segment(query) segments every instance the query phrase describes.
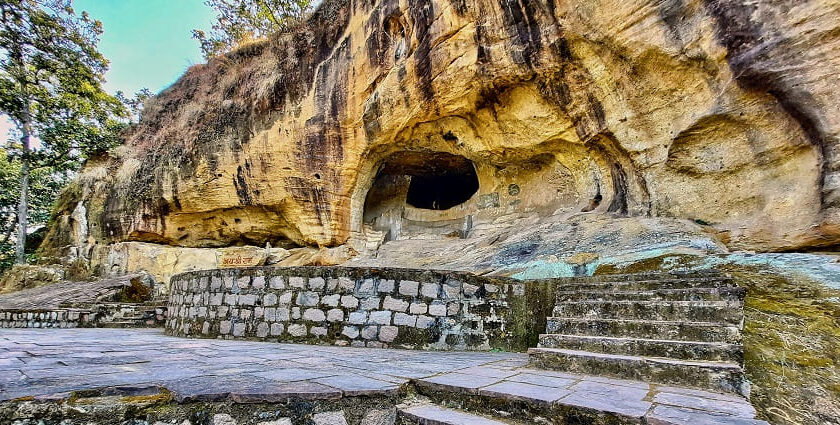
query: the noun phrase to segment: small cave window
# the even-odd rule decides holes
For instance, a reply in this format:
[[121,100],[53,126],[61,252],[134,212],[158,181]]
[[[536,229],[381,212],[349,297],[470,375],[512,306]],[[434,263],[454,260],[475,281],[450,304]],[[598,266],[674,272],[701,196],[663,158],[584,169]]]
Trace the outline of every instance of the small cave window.
[[412,176],[410,182],[406,199],[406,203],[416,208],[438,210],[445,210],[466,202],[475,194],[479,187],[477,177],[473,168],[465,173],[449,173],[442,175],[418,176]]

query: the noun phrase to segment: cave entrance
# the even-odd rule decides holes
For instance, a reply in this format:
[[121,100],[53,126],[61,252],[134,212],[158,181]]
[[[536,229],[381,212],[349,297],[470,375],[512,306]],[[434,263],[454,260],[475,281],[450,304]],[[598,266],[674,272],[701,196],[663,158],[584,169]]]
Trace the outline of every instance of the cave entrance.
[[453,173],[441,175],[423,176],[425,175],[411,176],[406,199],[406,203],[416,208],[436,210],[446,210],[468,201],[478,189],[478,179],[473,169],[467,174]]
[[[449,227],[459,228],[463,217],[452,217],[452,208],[465,204],[476,194],[479,188],[479,182],[474,163],[465,157],[441,152],[399,152],[388,157],[383,163],[366,197],[364,209],[364,223],[377,230],[387,232],[389,240],[397,238],[404,226],[414,226],[414,230],[428,233],[453,232]],[[415,212],[410,220],[404,218],[405,209],[411,209]],[[424,225],[418,222],[434,223],[434,225]],[[451,226],[446,221],[454,221]]]

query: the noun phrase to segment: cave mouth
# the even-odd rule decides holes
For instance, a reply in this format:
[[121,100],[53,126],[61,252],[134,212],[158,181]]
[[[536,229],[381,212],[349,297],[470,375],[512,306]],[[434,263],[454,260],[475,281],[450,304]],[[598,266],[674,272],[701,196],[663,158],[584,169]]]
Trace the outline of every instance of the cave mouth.
[[439,152],[401,152],[390,156],[385,162],[379,173],[377,180],[398,178],[402,176],[403,181],[407,182],[407,190],[405,194],[405,204],[415,208],[433,210],[446,210],[466,202],[479,190],[479,182],[473,162],[462,156]]
[[468,174],[449,174],[429,176],[415,176],[411,177],[406,199],[406,203],[415,208],[435,210],[446,210],[468,201],[478,189],[478,181],[475,172]]
[[[385,232],[389,241],[411,232],[427,234],[444,231],[436,228],[431,230],[423,227],[422,222],[435,222],[447,214],[443,212],[464,204],[478,192],[479,182],[474,163],[465,157],[441,152],[405,151],[390,155],[382,162],[366,196],[363,213],[363,223],[371,226],[375,230]],[[411,219],[406,219],[406,209],[416,209],[419,214],[411,214]],[[446,228],[446,232],[450,234],[453,229]],[[425,211],[433,215],[425,214],[421,211]],[[454,218],[449,216],[446,221]]]

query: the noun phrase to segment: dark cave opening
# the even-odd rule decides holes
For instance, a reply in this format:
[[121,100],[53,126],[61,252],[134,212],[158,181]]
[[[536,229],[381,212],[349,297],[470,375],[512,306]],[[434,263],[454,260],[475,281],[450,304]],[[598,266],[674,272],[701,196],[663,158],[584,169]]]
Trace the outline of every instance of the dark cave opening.
[[445,210],[461,204],[469,200],[477,191],[479,186],[477,176],[473,168],[470,173],[449,173],[441,175],[420,175],[411,177],[406,199],[406,203],[416,208],[436,210]]
[[383,162],[366,197],[363,216],[364,222],[383,228],[394,228],[396,222],[402,220],[403,209],[407,206],[419,209],[443,211],[465,203],[475,195],[479,188],[479,182],[474,163],[463,156],[440,152],[403,151],[390,155]]
[[[406,235],[416,234],[446,236],[463,230],[463,217],[454,217],[442,211],[467,203],[478,191],[480,185],[475,166],[472,161],[462,156],[441,152],[415,151],[405,151],[390,155],[382,162],[365,198],[362,222],[376,231],[385,232],[385,240],[394,240]],[[442,212],[430,214],[416,211],[407,215],[407,208]],[[452,211],[457,215],[460,211]]]
[[435,210],[445,210],[461,204],[469,200],[479,190],[479,182],[474,164],[468,159],[462,156],[441,152],[413,152],[407,151],[393,154],[387,158],[382,166],[374,183],[372,190],[377,191],[379,185],[395,179],[403,182],[402,196],[405,203],[415,208]]

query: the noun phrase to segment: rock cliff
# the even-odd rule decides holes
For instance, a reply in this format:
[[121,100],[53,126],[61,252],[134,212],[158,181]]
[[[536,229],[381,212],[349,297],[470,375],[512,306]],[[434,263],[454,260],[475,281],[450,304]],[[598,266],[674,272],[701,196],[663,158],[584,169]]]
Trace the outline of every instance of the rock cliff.
[[[833,0],[635,0],[432,0],[326,1],[302,27],[194,67],[148,105],[140,123],[127,135],[125,145],[108,157],[91,162],[64,195],[42,251],[54,256],[104,257],[112,244],[134,241],[192,248],[214,248],[239,245],[294,247],[348,247],[338,263],[383,241],[471,238],[476,228],[493,229],[548,223],[586,222],[614,228],[631,240],[652,229],[667,237],[668,229],[693,232],[719,248],[776,251],[832,246],[840,242],[840,91],[840,2]],[[644,224],[620,225],[635,219]]]

